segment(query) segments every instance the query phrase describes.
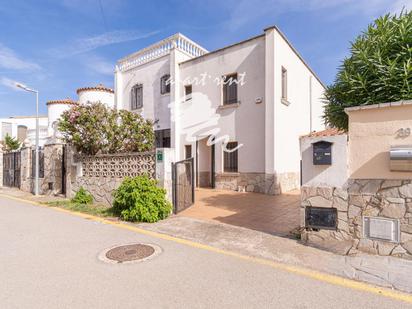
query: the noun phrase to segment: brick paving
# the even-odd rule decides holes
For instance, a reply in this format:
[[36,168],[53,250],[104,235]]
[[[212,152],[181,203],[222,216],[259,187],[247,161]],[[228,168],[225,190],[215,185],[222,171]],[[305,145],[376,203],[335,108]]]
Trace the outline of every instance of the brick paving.
[[249,192],[243,193],[232,191],[217,190],[200,188],[195,191],[196,203],[191,207],[181,212],[178,216],[188,217],[205,220],[210,220],[242,227],[280,236],[290,236],[290,231],[298,227],[300,223],[299,213],[300,193],[298,190],[275,196]]

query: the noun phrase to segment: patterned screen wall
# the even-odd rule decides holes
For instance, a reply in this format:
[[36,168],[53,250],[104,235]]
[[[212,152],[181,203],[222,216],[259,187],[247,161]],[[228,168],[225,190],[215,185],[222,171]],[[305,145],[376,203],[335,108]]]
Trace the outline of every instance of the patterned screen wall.
[[83,173],[83,177],[117,177],[122,178],[127,176],[131,177],[146,174],[154,178],[155,176],[155,152],[148,152],[146,153],[133,153],[127,154],[105,155],[100,155],[88,157],[83,157],[81,158]]

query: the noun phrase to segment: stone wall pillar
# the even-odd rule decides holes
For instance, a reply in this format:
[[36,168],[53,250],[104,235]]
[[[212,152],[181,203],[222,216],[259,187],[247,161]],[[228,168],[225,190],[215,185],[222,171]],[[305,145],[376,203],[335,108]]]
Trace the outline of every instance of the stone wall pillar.
[[31,154],[32,149],[31,145],[29,141],[25,141],[23,148],[21,150],[21,156],[20,177],[20,188],[22,191],[29,192],[33,192],[34,187],[33,186],[33,181],[31,173],[32,161],[31,163],[32,157],[32,152]]
[[40,191],[44,194],[50,195],[54,195],[62,193],[62,189],[63,155],[63,143],[53,142],[44,146],[44,177],[40,184]]
[[172,185],[173,187],[172,180],[172,170],[171,166],[174,161],[174,148],[157,148],[156,151],[156,179],[158,182],[159,186],[165,189],[167,193],[167,199],[172,203]]

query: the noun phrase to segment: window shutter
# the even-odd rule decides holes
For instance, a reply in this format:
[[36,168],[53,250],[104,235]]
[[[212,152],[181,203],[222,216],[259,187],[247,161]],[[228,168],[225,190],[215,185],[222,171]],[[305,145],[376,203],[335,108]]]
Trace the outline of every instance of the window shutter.
[[137,109],[136,108],[136,86],[134,86],[133,88],[132,86],[131,93],[131,110]]

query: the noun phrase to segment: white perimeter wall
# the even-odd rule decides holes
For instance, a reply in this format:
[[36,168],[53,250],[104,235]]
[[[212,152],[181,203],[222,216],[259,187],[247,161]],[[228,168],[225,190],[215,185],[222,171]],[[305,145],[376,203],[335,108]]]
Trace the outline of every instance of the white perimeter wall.
[[[199,85],[193,84],[192,89],[193,93],[199,92],[207,96],[211,103],[213,108],[218,109],[216,113],[220,116],[217,127],[221,129],[217,136],[229,135],[230,141],[236,141],[245,145],[238,151],[238,160],[239,172],[264,172],[265,168],[264,151],[265,120],[264,116],[265,74],[264,62],[265,48],[264,36],[261,36],[226,49],[180,64],[180,80],[200,78],[202,73],[206,73],[212,78],[207,78],[205,85]],[[241,106],[218,110],[222,103],[222,85],[218,85],[212,81],[222,76],[233,73],[239,73],[246,72],[245,85],[238,87],[238,98]],[[218,143],[215,150],[216,160],[216,172],[223,172],[223,155],[222,144]],[[185,144],[190,144],[182,134],[180,144],[182,157],[184,153],[183,149]],[[259,97],[263,99],[263,103],[256,105],[255,100]],[[184,86],[181,82],[180,93],[184,94]],[[202,112],[199,107],[198,112]]]
[[[302,163],[302,186],[322,187],[323,186],[340,187],[344,186],[348,178],[348,164],[347,158],[348,148],[347,137],[346,133],[341,135],[323,137],[311,137],[307,136],[300,139]],[[333,143],[332,146],[332,165],[313,165],[313,144],[319,141],[325,141]]]
[[[276,173],[296,172],[300,172],[300,160],[299,137],[310,132],[310,124],[312,119],[312,130],[323,130],[324,126],[321,117],[323,110],[321,98],[324,89],[321,84],[305,65],[288,44],[277,31],[274,31],[274,81],[275,87],[274,92],[275,96],[274,101],[274,127],[275,131],[274,138],[275,143],[274,146],[275,156],[274,167]],[[282,65],[287,71],[287,90],[289,106],[284,105],[281,101],[282,71]],[[312,117],[310,109],[310,80],[312,84]]]

